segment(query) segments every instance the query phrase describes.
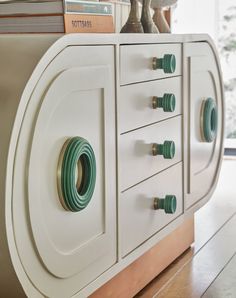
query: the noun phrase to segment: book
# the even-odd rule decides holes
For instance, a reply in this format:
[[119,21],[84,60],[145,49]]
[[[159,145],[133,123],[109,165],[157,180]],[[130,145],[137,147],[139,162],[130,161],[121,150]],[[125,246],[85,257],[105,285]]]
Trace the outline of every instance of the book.
[[22,17],[0,17],[0,33],[114,33],[113,15],[81,14],[64,14],[60,15],[42,15]]
[[59,15],[39,15],[35,16],[15,17],[0,17],[0,33],[56,33],[62,33],[65,31],[64,26],[64,19],[63,14]]
[[66,0],[64,4],[64,10],[65,14],[77,14],[75,13],[83,14],[81,13],[89,14],[93,14],[112,15],[113,13],[113,7],[112,3],[104,2],[99,2],[79,0]]
[[68,33],[114,33],[115,29],[114,30],[113,16],[111,15],[97,15],[81,14],[83,15],[75,14],[65,14],[64,16],[65,32]]
[[1,1],[0,4],[0,16],[15,15],[22,15],[43,14],[56,14],[63,13],[64,9],[63,5],[63,0],[44,0],[34,1],[30,0],[16,1],[10,0],[12,1]]
[[112,5],[108,3],[99,2],[99,0],[39,0],[37,1],[33,0],[14,1],[0,1],[0,16],[21,16],[30,15],[53,14],[74,13],[82,13],[84,10],[86,14],[89,10],[96,11],[99,13],[108,14],[112,14]]
[[[113,17],[113,3],[106,3],[83,0],[64,0],[64,5],[62,11],[61,8],[56,11],[59,13],[39,13],[43,11],[33,11],[29,9],[27,13],[23,14],[18,14],[4,15],[0,14],[0,33],[49,33],[90,32],[96,33],[97,32],[114,32]],[[62,0],[47,0],[37,1],[27,0],[23,3],[33,4],[37,3],[62,3]],[[15,3],[15,1],[5,1],[0,3],[0,12],[1,10],[3,3]]]

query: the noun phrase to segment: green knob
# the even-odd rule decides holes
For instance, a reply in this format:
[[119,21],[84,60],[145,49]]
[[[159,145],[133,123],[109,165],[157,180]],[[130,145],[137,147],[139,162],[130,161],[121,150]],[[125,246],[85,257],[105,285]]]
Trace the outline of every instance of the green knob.
[[96,176],[96,162],[94,152],[91,146],[88,141],[80,137],[75,137],[68,139],[62,148],[61,153],[59,158],[57,178],[57,182],[59,197],[62,204],[65,209],[73,212],[77,212],[83,210],[89,203],[92,197],[95,188]]
[[166,141],[162,144],[160,144],[154,143],[152,146],[152,152],[154,156],[159,155],[164,155],[162,156],[166,159],[173,159],[175,154],[175,143],[172,141]]
[[168,214],[172,214],[175,213],[177,205],[176,195],[166,195],[164,199],[162,198],[154,198],[154,208],[155,210],[162,209]]
[[207,99],[203,101],[202,112],[202,120],[201,127],[203,138],[205,142],[211,142],[215,139],[217,131],[217,124],[218,120],[217,109],[215,101],[211,98],[207,98]]
[[153,109],[159,108],[163,108],[163,111],[166,112],[174,112],[176,104],[176,99],[174,94],[168,93],[166,93],[162,96],[164,97],[153,97]]
[[164,73],[174,73],[176,68],[176,60],[175,55],[171,54],[165,54],[163,58],[158,58],[154,57],[153,60],[153,68],[154,70],[159,69],[163,69]]

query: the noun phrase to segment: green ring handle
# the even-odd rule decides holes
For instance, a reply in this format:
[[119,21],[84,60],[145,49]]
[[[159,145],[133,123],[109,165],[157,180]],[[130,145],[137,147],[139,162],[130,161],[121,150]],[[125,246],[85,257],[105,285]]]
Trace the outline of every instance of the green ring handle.
[[153,60],[153,68],[154,70],[159,69],[163,69],[164,73],[174,73],[176,69],[176,59],[175,55],[171,54],[166,54],[162,57],[164,58],[160,58],[154,57]]
[[168,214],[174,214],[176,210],[177,204],[176,196],[174,195],[166,195],[165,198],[154,198],[154,208],[155,210],[162,209]]
[[215,101],[211,98],[207,98],[207,99],[203,101],[202,112],[202,124],[201,122],[202,130],[202,135],[205,142],[212,142],[215,140],[217,132],[218,120],[218,116],[217,109]]
[[176,104],[176,99],[174,94],[170,93],[166,93],[162,96],[164,97],[153,97],[153,109],[159,108],[163,108],[163,111],[166,112],[174,112]]
[[152,152],[153,156],[160,155],[164,155],[162,156],[166,159],[173,159],[175,155],[175,145],[174,141],[164,141],[164,143],[162,144],[153,143],[152,148]]
[[94,152],[91,146],[88,141],[83,138],[79,137],[74,137],[67,140],[62,148],[61,153],[59,158],[57,183],[60,200],[64,208],[73,212],[77,212],[83,210],[89,203],[92,197],[95,188],[96,178],[96,161]]

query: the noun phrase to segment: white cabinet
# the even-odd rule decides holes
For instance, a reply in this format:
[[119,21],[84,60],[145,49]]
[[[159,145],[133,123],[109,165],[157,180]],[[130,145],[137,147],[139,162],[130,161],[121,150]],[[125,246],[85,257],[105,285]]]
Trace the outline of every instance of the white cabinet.
[[[217,57],[208,36],[131,34],[117,35],[108,34],[90,35],[84,34],[58,35],[0,35],[0,161],[1,165],[0,180],[0,260],[4,270],[0,270],[0,297],[7,297],[86,297],[175,229],[187,214],[192,214],[208,200],[216,185],[222,156],[223,122],[223,98],[221,77]],[[209,97],[210,106],[204,104]],[[206,117],[202,114],[206,106]]]

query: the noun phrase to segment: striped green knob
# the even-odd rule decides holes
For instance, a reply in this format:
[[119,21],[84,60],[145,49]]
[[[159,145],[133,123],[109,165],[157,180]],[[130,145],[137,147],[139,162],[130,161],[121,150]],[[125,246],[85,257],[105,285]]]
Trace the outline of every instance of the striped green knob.
[[176,196],[174,195],[166,195],[165,198],[154,198],[154,208],[155,210],[162,209],[168,214],[174,214],[176,210],[177,204]]
[[163,111],[166,112],[174,112],[176,104],[176,99],[174,94],[170,93],[166,93],[162,96],[164,97],[153,97],[153,109],[159,108],[163,108]]
[[202,113],[201,118],[202,118],[201,125],[201,129],[203,138],[205,142],[213,142],[213,141],[216,137],[218,120],[217,109],[215,101],[211,98],[207,98],[207,99],[203,101],[202,109]]
[[166,159],[173,159],[175,154],[175,143],[172,141],[166,141],[162,144],[160,144],[154,143],[152,146],[152,152],[154,156],[159,155],[164,155],[162,156]]
[[176,60],[175,55],[171,54],[166,54],[162,57],[164,58],[160,58],[154,57],[153,60],[153,68],[154,70],[159,69],[163,69],[164,73],[174,73],[176,68]]
[[83,210],[89,203],[92,197],[95,188],[96,176],[96,161],[94,152],[91,146],[88,141],[83,138],[79,137],[74,137],[67,140],[63,146],[60,154],[58,166],[57,184],[59,197],[62,204],[65,209],[73,212],[77,212]]

